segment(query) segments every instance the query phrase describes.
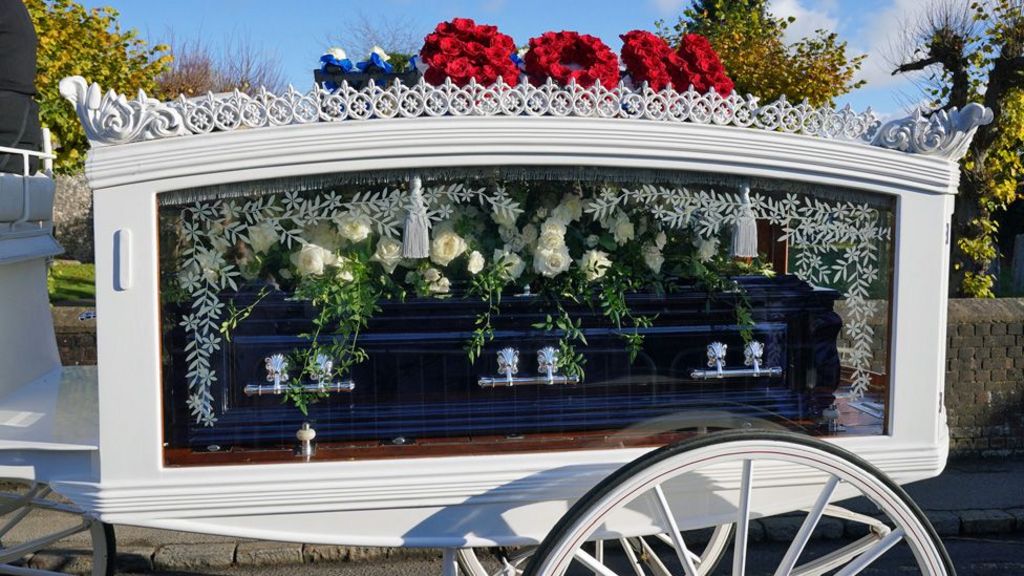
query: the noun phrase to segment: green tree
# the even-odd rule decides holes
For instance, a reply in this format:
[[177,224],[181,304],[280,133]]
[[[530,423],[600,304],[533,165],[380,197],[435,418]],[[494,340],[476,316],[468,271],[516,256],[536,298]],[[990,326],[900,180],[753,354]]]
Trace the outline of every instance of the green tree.
[[937,108],[963,107],[969,102],[980,101],[994,112],[993,122],[978,130],[964,159],[954,217],[951,291],[955,294],[973,297],[993,297],[994,276],[990,273],[993,261],[998,257],[996,216],[1021,196],[1021,177],[1024,173],[1021,155],[1024,143],[1024,0],[991,0],[980,2],[950,0],[937,4],[918,21],[904,26],[908,32],[905,62],[894,70],[894,74],[921,71],[928,73],[923,86]]
[[767,0],[696,0],[673,25],[669,25],[662,21],[656,22],[657,32],[675,46],[684,33],[697,33],[706,36],[716,50],[740,94],[753,94],[768,101],[784,96],[795,101],[806,99],[814,106],[831,104],[835,98],[863,85],[863,81],[854,81],[865,56],[849,56],[846,42],[840,40],[835,32],[819,30],[812,36],[788,45],[784,37],[786,29],[796,19],[775,17],[768,9]]
[[150,93],[155,86],[154,79],[167,65],[170,59],[162,45],[149,46],[134,30],[122,31],[118,23],[118,11],[108,7],[88,9],[74,0],[24,0],[38,35],[37,80],[38,99],[42,124],[50,129],[60,149],[54,168],[62,172],[73,172],[81,169],[88,144],[74,110],[59,94],[58,83],[65,76],[78,75],[121,93],[133,94],[140,88]]

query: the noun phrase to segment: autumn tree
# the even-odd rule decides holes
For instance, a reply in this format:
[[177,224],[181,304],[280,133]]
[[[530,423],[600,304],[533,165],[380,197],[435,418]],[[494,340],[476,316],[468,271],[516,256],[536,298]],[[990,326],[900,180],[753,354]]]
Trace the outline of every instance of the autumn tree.
[[769,101],[784,96],[795,101],[806,99],[814,106],[831,104],[835,98],[861,86],[863,82],[854,79],[865,57],[849,55],[846,41],[840,41],[835,31],[819,30],[813,35],[790,44],[785,40],[785,31],[796,19],[778,17],[769,12],[767,0],[696,0],[674,24],[656,23],[658,33],[676,46],[684,33],[697,33],[706,36],[716,50],[740,94],[752,94]]
[[1021,181],[1024,171],[1021,155],[1024,143],[1024,0],[993,0],[969,3],[965,0],[948,0],[937,3],[917,21],[905,23],[907,32],[902,63],[894,70],[894,74],[922,71],[926,74],[923,87],[937,109],[963,108],[968,102],[979,101],[993,111],[993,122],[978,130],[962,163],[959,193],[955,202],[951,290],[956,294],[974,297],[992,297],[995,278],[991,273],[992,262],[998,257],[996,216],[1021,196]]
[[81,169],[88,144],[74,110],[59,94],[58,83],[65,76],[80,75],[109,89],[133,95],[139,88],[151,93],[155,86],[154,79],[166,66],[169,60],[164,46],[147,44],[134,30],[122,31],[118,22],[118,11],[108,7],[88,9],[74,0],[24,0],[35,27],[38,39],[38,70],[36,79],[41,123],[50,129],[60,150],[54,167],[61,172],[72,172]]

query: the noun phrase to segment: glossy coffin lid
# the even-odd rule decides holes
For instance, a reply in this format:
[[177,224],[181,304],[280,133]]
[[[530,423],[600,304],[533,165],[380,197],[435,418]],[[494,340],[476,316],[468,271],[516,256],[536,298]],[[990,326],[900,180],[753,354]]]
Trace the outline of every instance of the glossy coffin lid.
[[[172,361],[165,371],[165,390],[169,397],[166,429],[172,451],[238,453],[242,460],[246,450],[290,447],[303,421],[313,423],[319,443],[329,443],[345,457],[390,457],[448,450],[454,453],[482,453],[511,450],[551,447],[540,440],[557,441],[559,447],[606,447],[625,431],[631,442],[656,442],[659,434],[698,425],[704,413],[726,414],[740,421],[763,420],[813,432],[821,430],[821,411],[832,403],[840,379],[836,339],[842,323],[831,307],[837,292],[812,288],[792,275],[775,278],[741,278],[754,312],[754,338],[765,345],[760,375],[744,375],[744,343],[734,316],[735,294],[710,295],[691,286],[665,296],[633,295],[631,305],[638,313],[658,315],[639,355],[631,364],[620,337],[598,311],[579,311],[589,345],[580,348],[586,358],[584,381],[576,385],[563,375],[550,384],[536,357],[542,347],[557,347],[557,335],[531,327],[551,310],[535,297],[509,296],[496,323],[496,337],[476,362],[470,365],[463,347],[472,332],[477,303],[459,299],[386,302],[359,339],[370,358],[352,370],[353,391],[335,393],[311,407],[307,417],[276,395],[251,393],[258,387],[267,388],[266,357],[302,346],[313,311],[278,294],[262,302],[224,346],[215,360],[223,375],[214,392],[221,415],[215,427],[194,425],[183,407],[186,388],[182,373],[184,352],[182,332],[174,330],[165,345]],[[499,367],[498,350],[510,347],[520,352],[515,386],[502,385],[508,374]],[[725,376],[719,380],[709,363],[707,346],[713,342],[726,343]],[[239,293],[235,304],[245,306],[248,296]]]

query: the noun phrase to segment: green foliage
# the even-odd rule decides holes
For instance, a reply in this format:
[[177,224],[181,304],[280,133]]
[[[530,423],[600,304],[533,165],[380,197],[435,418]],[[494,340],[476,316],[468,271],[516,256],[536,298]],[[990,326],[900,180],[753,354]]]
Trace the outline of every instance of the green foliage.
[[[295,289],[295,298],[309,301],[318,311],[313,321],[314,332],[299,335],[312,343],[306,351],[292,353],[297,365],[303,367],[298,377],[291,381],[283,399],[294,404],[303,414],[307,413],[308,405],[324,397],[326,393],[304,391],[301,381],[303,376],[314,376],[316,368],[316,358],[320,353],[332,357],[334,375],[340,378],[349,374],[354,366],[366,360],[367,354],[359,344],[359,334],[379,307],[377,302],[390,292],[390,280],[388,275],[374,274],[369,264],[369,254],[357,247],[340,260],[338,266],[329,266],[323,275],[306,277]],[[327,344],[320,341],[324,331],[331,335]]]
[[846,41],[841,41],[835,32],[820,29],[812,36],[788,45],[784,37],[785,30],[796,18],[779,18],[770,13],[766,0],[698,0],[673,24],[669,25],[662,21],[656,22],[657,32],[675,46],[686,33],[698,33],[707,37],[719,55],[738,92],[753,94],[765,100],[773,100],[783,96],[796,101],[806,99],[814,106],[829,104],[837,97],[863,85],[863,81],[853,81],[866,56],[849,56]]
[[476,316],[474,323],[474,332],[465,347],[469,361],[473,363],[480,355],[484,346],[494,338],[494,331],[492,323],[492,317],[500,314],[501,292],[507,282],[507,277],[504,264],[492,261],[477,275],[472,278],[468,291],[468,297],[477,297],[487,304],[486,311]]
[[1019,198],[1019,182],[1024,170],[1020,152],[1024,143],[1024,16],[1020,0],[995,0],[988,2],[974,2],[967,8],[959,5],[939,6],[915,37],[917,45],[912,61],[902,64],[895,72],[923,70],[932,71],[926,92],[938,108],[962,107],[972,101],[980,101],[993,110],[994,118],[992,124],[980,128],[962,162],[962,173],[953,229],[954,242],[951,289],[959,295],[973,297],[994,297],[995,278],[991,273],[991,265],[999,255],[997,243],[998,223],[992,218]]
[[152,92],[155,86],[154,79],[167,65],[170,59],[162,45],[149,46],[134,30],[122,31],[118,22],[118,11],[108,7],[88,9],[74,0],[24,0],[38,35],[38,71],[36,80],[42,125],[50,129],[59,148],[55,169],[61,173],[81,170],[88,144],[73,108],[60,96],[58,86],[60,80],[70,75],[81,75],[91,82],[97,82],[105,88],[132,95],[141,89]]
[[233,298],[229,300],[227,306],[228,317],[221,324],[220,331],[227,342],[231,342],[231,335],[241,322],[248,318],[252,313],[260,302],[262,302],[269,293],[268,287],[263,286],[252,303],[242,309],[238,309]]
[[47,282],[50,300],[52,302],[57,302],[81,300],[95,300],[95,268],[93,264],[87,264],[65,261],[55,260],[48,271]]

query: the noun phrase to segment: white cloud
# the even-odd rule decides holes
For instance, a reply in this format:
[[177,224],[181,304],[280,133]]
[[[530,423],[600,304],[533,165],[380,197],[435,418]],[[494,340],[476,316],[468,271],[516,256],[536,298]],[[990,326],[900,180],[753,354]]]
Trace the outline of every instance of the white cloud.
[[785,39],[790,43],[812,35],[817,30],[821,29],[833,31],[837,29],[839,22],[838,17],[834,15],[838,8],[837,2],[833,0],[826,0],[817,2],[817,6],[812,8],[804,5],[806,0],[771,0],[770,10],[776,17],[795,17],[796,19],[786,30]]
[[905,84],[908,80],[907,75],[892,75],[892,71],[897,64],[891,60],[899,57],[896,47],[904,34],[906,26],[917,21],[920,16],[932,7],[932,3],[919,0],[892,0],[888,7],[869,18],[862,20],[862,27],[854,36],[853,44],[858,48],[860,53],[868,55],[857,78],[867,81],[869,85],[876,87],[890,86]]

